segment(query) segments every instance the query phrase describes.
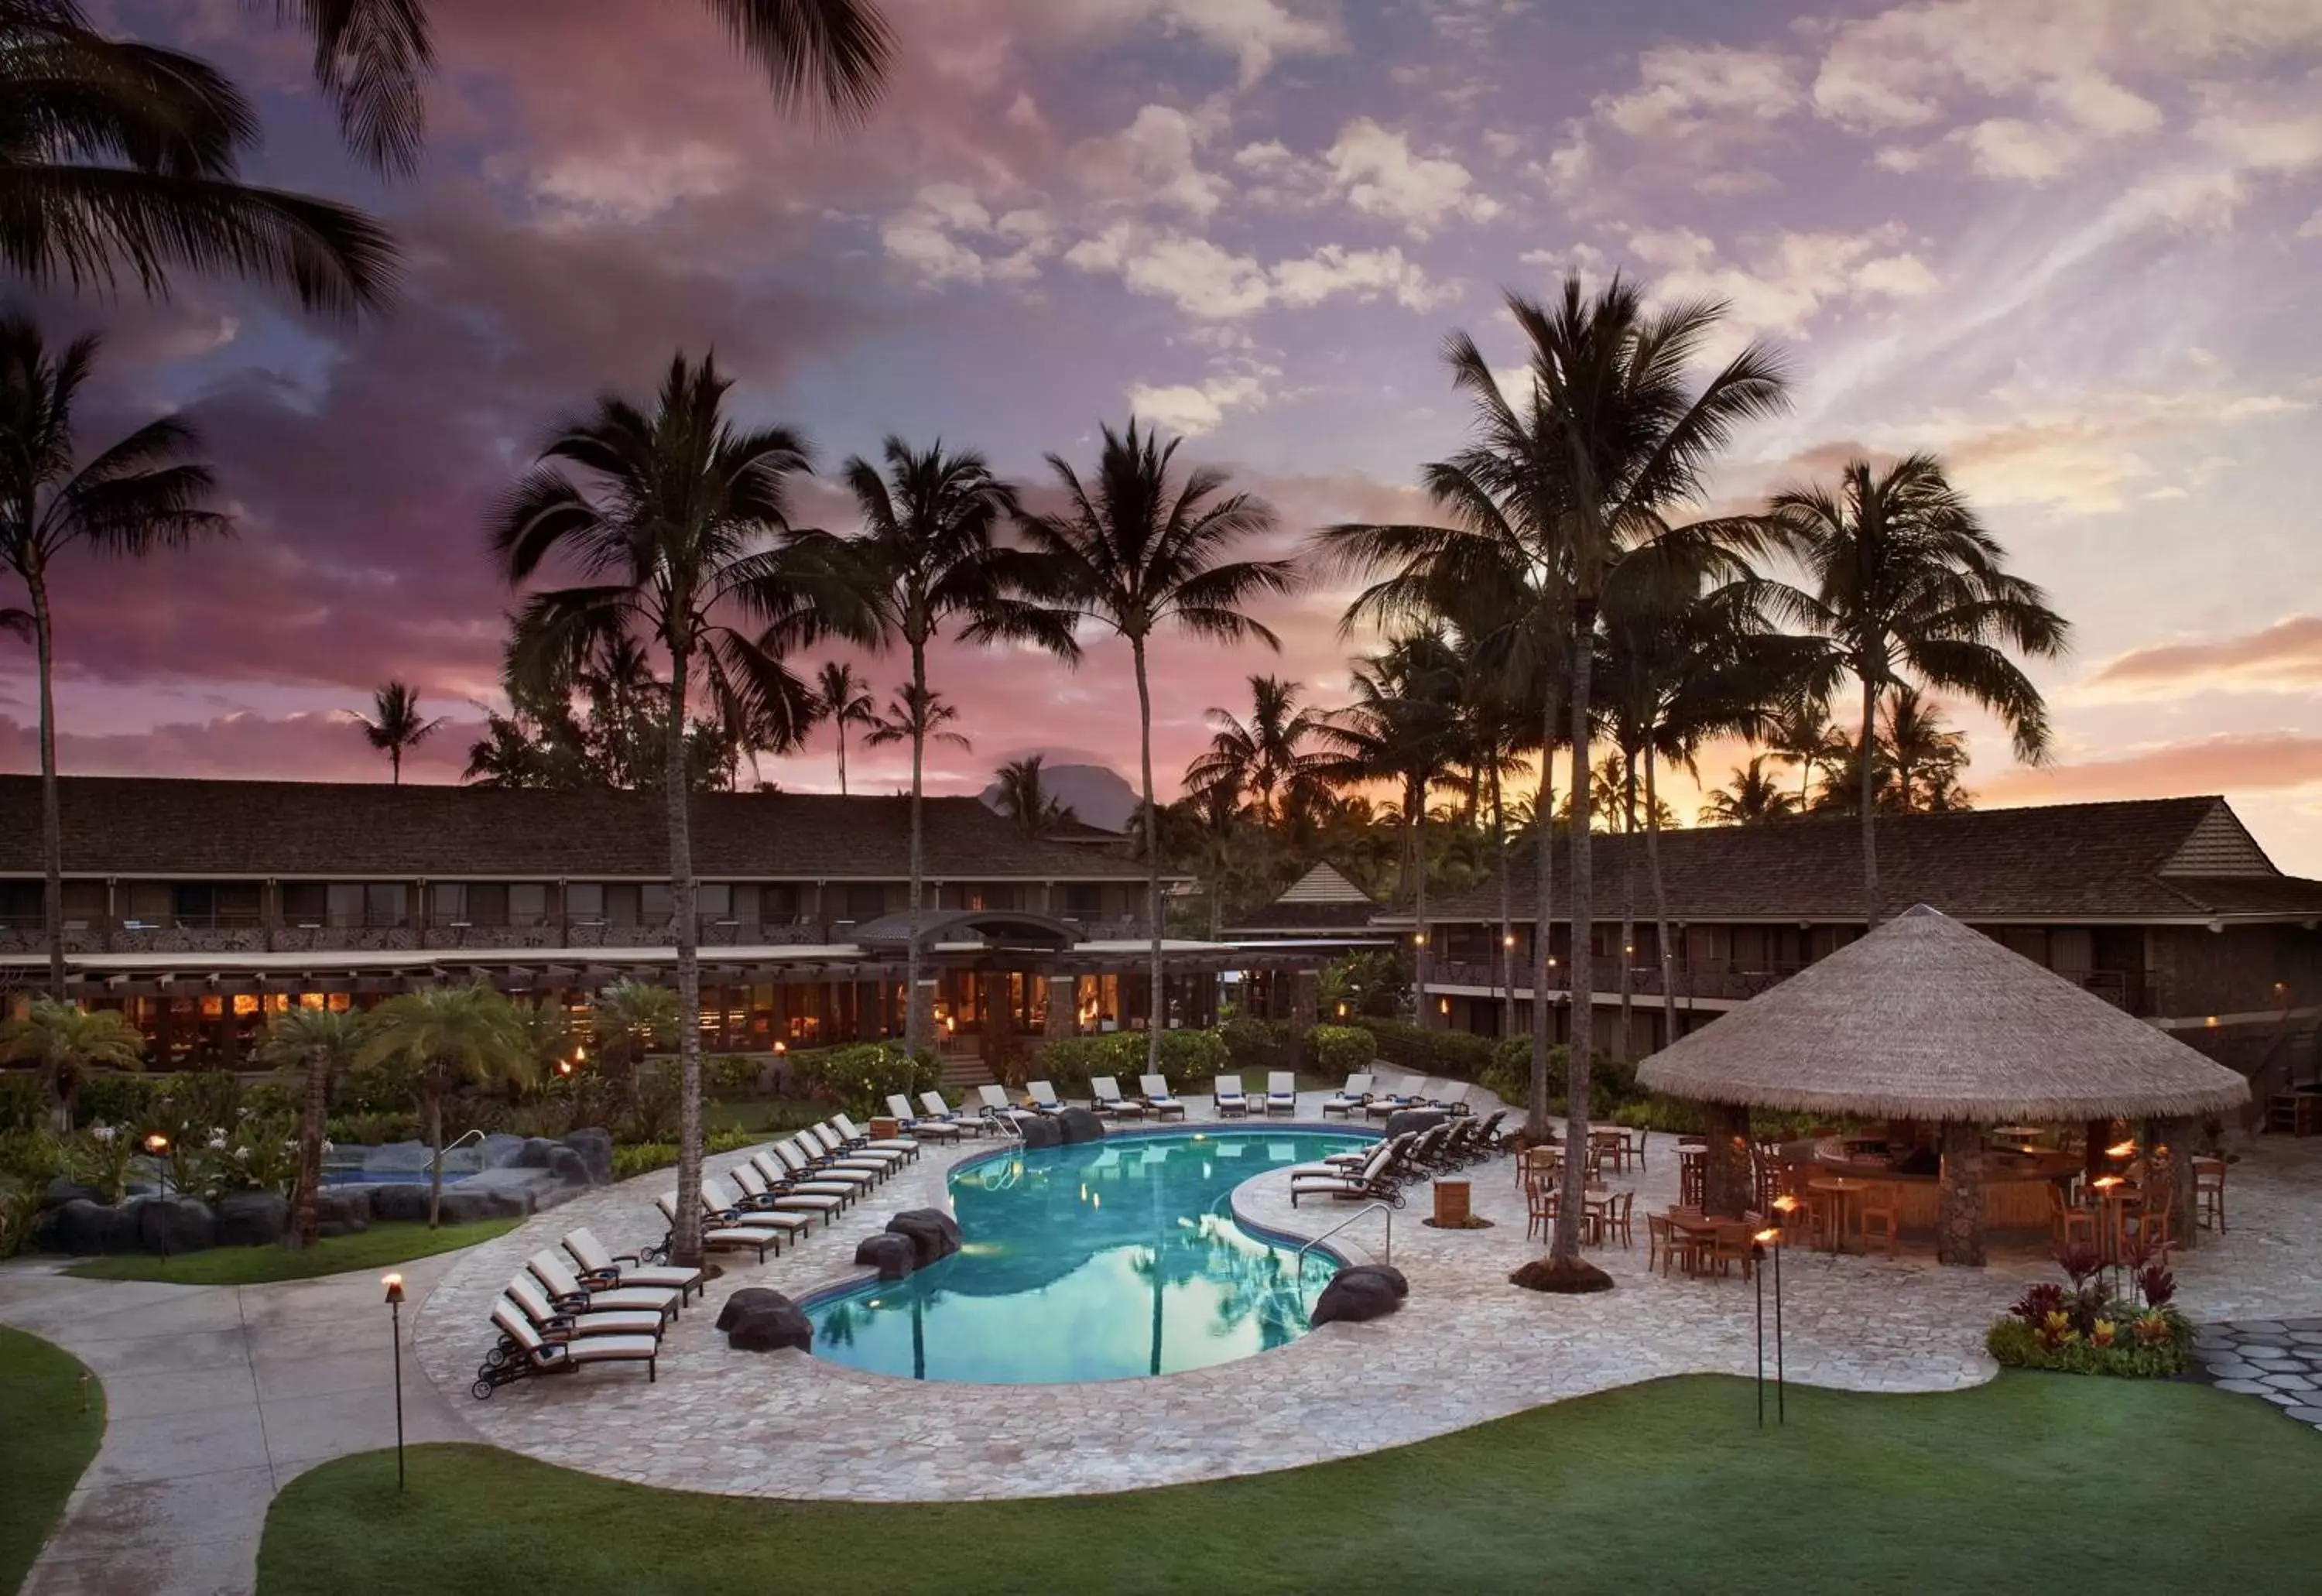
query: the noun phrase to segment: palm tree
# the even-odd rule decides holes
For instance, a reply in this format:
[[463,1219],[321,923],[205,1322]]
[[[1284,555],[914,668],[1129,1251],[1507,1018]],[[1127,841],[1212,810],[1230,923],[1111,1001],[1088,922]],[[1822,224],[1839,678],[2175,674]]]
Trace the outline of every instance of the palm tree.
[[1304,799],[1316,785],[1317,755],[1306,746],[1321,729],[1322,716],[1298,705],[1299,684],[1258,673],[1248,678],[1253,708],[1247,724],[1224,708],[1213,707],[1206,713],[1220,725],[1207,752],[1188,766],[1182,780],[1190,792],[1222,786],[1238,798],[1247,792],[1261,825],[1274,825],[1288,806]]
[[[386,172],[407,172],[416,166],[425,136],[424,81],[436,64],[426,0],[276,0],[277,13],[300,28],[313,41],[313,74],[337,112],[344,141],[365,160]],[[893,35],[879,10],[867,0],[702,0],[741,52],[766,74],[778,107],[787,110],[804,105],[851,120],[866,113],[880,93],[894,52]]]
[[1798,771],[1801,778],[1796,807],[1802,811],[1806,806],[1816,771],[1831,769],[1849,759],[1852,745],[1843,734],[1830,725],[1824,703],[1803,693],[1778,709],[1770,721],[1763,740],[1770,753]]
[[351,208],[240,181],[240,160],[259,141],[258,123],[247,99],[208,64],[177,51],[110,39],[94,30],[76,0],[0,0],[0,260],[37,285],[58,281],[112,293],[126,276],[149,296],[166,297],[172,269],[220,273],[289,290],[305,308],[343,315],[381,308],[392,296],[397,254],[378,224]]
[[[883,442],[884,472],[862,457],[850,458],[843,470],[863,520],[855,547],[876,573],[882,632],[902,642],[910,660],[904,703],[928,702],[927,647],[955,623],[967,642],[1028,641],[1069,659],[1076,652],[1069,625],[1045,607],[1026,601],[1019,589],[1030,573],[1024,554],[998,545],[993,534],[1019,510],[1013,490],[992,475],[983,455],[971,451],[946,452],[939,442],[921,451],[891,434]],[[908,907],[917,915],[924,903],[924,735],[912,740]],[[906,1047],[917,1052],[931,1044],[932,1004],[921,1002],[920,945],[916,934],[906,944]]]
[[805,441],[787,427],[738,428],[723,413],[729,383],[708,357],[697,365],[678,354],[649,410],[607,393],[589,415],[562,423],[499,511],[492,544],[511,585],[520,585],[559,555],[595,579],[590,584],[535,592],[524,604],[515,651],[522,677],[554,680],[608,637],[658,645],[669,661],[663,715],[663,767],[679,999],[681,1100],[676,1256],[691,1265],[699,1263],[700,1061],[699,932],[690,825],[687,718],[698,669],[724,725],[747,725],[763,746],[793,746],[810,717],[811,692],[786,664],[786,655],[829,636],[866,643],[876,634],[876,616],[858,568],[838,540],[789,525],[787,480],[809,468]]
[[849,725],[866,725],[873,719],[875,704],[867,684],[846,661],[825,661],[820,668],[814,690],[814,716],[831,724],[836,734],[837,775],[842,796],[847,795],[847,737]]
[[365,1016],[359,1010],[299,1007],[288,1008],[272,1017],[259,1055],[278,1069],[302,1071],[304,1090],[299,1136],[299,1164],[293,1199],[291,1224],[284,1241],[286,1250],[299,1251],[314,1245],[318,1236],[318,1198],[326,1132],[329,1089],[334,1079],[355,1062],[363,1039]]
[[643,1060],[650,1051],[668,1048],[678,1042],[680,1017],[677,993],[654,982],[626,980],[608,984],[592,998],[589,1009],[590,1035],[597,1045],[600,1067],[622,1086],[630,1112],[636,1108]]
[[1798,801],[1765,770],[1766,756],[1757,755],[1732,772],[1727,788],[1711,790],[1698,815],[1702,825],[1762,825],[1796,817],[1798,812]]
[[34,1064],[59,1130],[69,1130],[77,1109],[81,1081],[91,1069],[142,1070],[144,1042],[142,1035],[118,1010],[85,1010],[77,1003],[48,996],[33,996],[23,1017],[0,1024],[0,1062]]
[[1148,870],[1151,1008],[1147,1029],[1147,1069],[1159,1072],[1159,1035],[1164,1025],[1163,922],[1152,762],[1152,705],[1147,672],[1148,646],[1156,634],[1171,627],[1219,644],[1256,639],[1278,651],[1278,637],[1242,608],[1254,598],[1293,589],[1294,570],[1286,561],[1225,561],[1232,546],[1273,530],[1275,513],[1263,500],[1245,493],[1225,495],[1226,473],[1200,467],[1174,480],[1170,467],[1181,440],[1162,443],[1131,419],[1124,433],[1104,425],[1097,475],[1087,485],[1060,455],[1046,457],[1067,499],[1066,512],[1024,520],[1025,538],[1045,566],[1033,590],[1055,601],[1059,612],[1100,622],[1129,642],[1138,698],[1143,838]]
[[947,729],[959,716],[959,710],[933,689],[920,690],[906,683],[896,690],[884,713],[873,716],[864,740],[867,745],[888,746],[902,743],[911,743],[917,757],[929,742],[941,742],[966,752],[974,750],[971,739],[957,731]]
[[1041,836],[1075,817],[1070,807],[1045,789],[1042,772],[1045,755],[1035,753],[1001,764],[995,772],[999,811],[1015,821],[1027,836]]
[[527,789],[549,786],[547,754],[541,743],[519,719],[487,710],[486,734],[471,744],[462,780],[473,785],[507,789]]
[[434,1156],[430,1168],[429,1227],[439,1227],[442,1182],[443,1099],[462,1085],[530,1084],[535,1072],[526,1034],[507,999],[486,983],[437,984],[391,998],[373,1010],[357,1062],[364,1066],[398,1056],[418,1067],[426,1129]]
[[1875,926],[1881,909],[1876,847],[1875,737],[1884,689],[1914,682],[1957,693],[1997,714],[2010,731],[2017,757],[2029,764],[2043,762],[2049,748],[2044,699],[2007,652],[2052,660],[2067,651],[2071,630],[2039,587],[2006,570],[2004,552],[1932,455],[1915,453],[1880,471],[1860,458],[1842,469],[1837,487],[1797,487],[1775,496],[1769,509],[1794,537],[1808,587],[1776,590],[1784,618],[1821,641],[1820,686],[1825,692],[1842,672],[1859,683],[1861,707],[1857,746],[1866,919]]
[[147,423],[77,468],[73,411],[102,344],[91,334],[51,352],[32,319],[0,314],[0,561],[24,583],[37,657],[42,802],[42,843],[50,995],[62,998],[65,976],[62,935],[61,825],[56,758],[53,622],[49,588],[56,561],[78,546],[106,558],[136,559],[230,531],[228,518],[206,507],[215,485],[210,470],[196,459],[199,437],[190,424],[173,415]]
[[1966,734],[1943,725],[1940,702],[1925,698],[1916,688],[1900,685],[1886,708],[1882,739],[1894,771],[1898,809],[1908,813],[1915,805],[1931,809],[1956,809],[1969,807],[1957,774],[1968,762]]
[[364,728],[366,738],[373,748],[387,752],[391,762],[391,784],[399,785],[401,760],[406,751],[416,747],[443,724],[442,718],[427,719],[420,715],[418,692],[404,682],[391,679],[375,690],[372,715],[350,710],[350,716]]

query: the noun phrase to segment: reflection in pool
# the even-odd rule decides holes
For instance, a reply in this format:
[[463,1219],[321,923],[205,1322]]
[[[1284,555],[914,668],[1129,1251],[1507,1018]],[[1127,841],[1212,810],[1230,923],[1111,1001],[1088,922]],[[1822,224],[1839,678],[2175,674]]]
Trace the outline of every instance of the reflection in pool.
[[1015,1384],[1104,1380],[1200,1368],[1283,1345],[1303,1333],[1315,1295],[1339,1265],[1318,1252],[1307,1254],[1294,1280],[1290,1266],[1295,1249],[1253,1239],[1230,1218],[1227,1194],[1251,1176],[1362,1145],[1358,1135],[1252,1129],[1125,1135],[1075,1146],[1013,1153],[978,1162],[951,1175],[951,1195],[964,1242],[963,1253],[898,1282],[870,1285],[809,1307],[817,1355],[861,1369],[925,1379]]

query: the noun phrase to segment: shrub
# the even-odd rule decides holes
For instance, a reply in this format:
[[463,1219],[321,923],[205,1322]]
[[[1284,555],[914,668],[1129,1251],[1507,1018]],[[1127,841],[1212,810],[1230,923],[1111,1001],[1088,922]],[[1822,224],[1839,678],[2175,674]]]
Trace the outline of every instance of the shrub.
[[334,1144],[354,1145],[376,1145],[396,1142],[419,1140],[421,1128],[419,1117],[415,1112],[352,1113],[332,1116],[326,1122],[326,1138]]
[[1431,1029],[1400,1021],[1367,1017],[1354,1023],[1372,1035],[1375,1056],[1411,1073],[1478,1081],[1493,1058],[1492,1040],[1467,1033]]
[[2091,1248],[2078,1245],[2057,1250],[2056,1258],[2071,1285],[2044,1282],[2030,1287],[1987,1332],[1986,1349],[2003,1366],[2135,1378],[2167,1378],[2181,1373],[2189,1362],[2194,1330],[2190,1320],[2173,1305],[2174,1282],[2170,1272],[2140,1248],[2128,1261],[2139,1300],[2112,1293],[2105,1267]]
[[423,1066],[403,1054],[397,1054],[343,1072],[336,1082],[334,1102],[342,1110],[355,1114],[393,1114],[407,1110],[420,1099]]
[[884,1098],[898,1091],[910,1097],[939,1085],[941,1072],[931,1053],[908,1053],[899,1043],[886,1042],[842,1046],[807,1054],[791,1054],[791,1081],[807,1094],[835,1099],[848,1115],[860,1118],[885,1112]]
[[41,1128],[48,1121],[47,1107],[37,1074],[30,1071],[0,1071],[0,1135]]
[[1221,1023],[1215,1032],[1228,1053],[1224,1069],[1242,1072],[1279,1070],[1291,1067],[1293,1050],[1303,1031],[1298,1022],[1236,1017]]
[[1328,1076],[1338,1076],[1367,1070],[1374,1058],[1374,1041],[1371,1033],[1360,1027],[1325,1025],[1314,1026],[1308,1035],[1308,1055],[1314,1070]]
[[745,1055],[721,1055],[704,1060],[706,1096],[722,1100],[761,1096],[765,1062],[762,1057]]
[[101,1123],[134,1129],[147,1126],[154,1117],[154,1105],[161,1094],[173,1089],[179,1077],[169,1074],[144,1075],[118,1072],[87,1073],[82,1080],[78,1099],[78,1116],[83,1124]]
[[[1030,1078],[1047,1080],[1062,1098],[1087,1097],[1092,1075],[1112,1075],[1126,1090],[1133,1093],[1138,1077],[1147,1072],[1148,1037],[1145,1032],[1128,1031],[1059,1039],[1046,1043],[1032,1055]],[[1235,1067],[1230,1049],[1220,1033],[1203,1030],[1172,1030],[1160,1033],[1159,1053],[1160,1071],[1174,1084],[1189,1090],[1206,1086],[1212,1076]]]
[[[617,1181],[677,1164],[681,1151],[674,1143],[657,1142],[643,1144],[617,1145],[613,1150],[612,1167],[613,1178]],[[745,1130],[713,1132],[705,1137],[705,1154],[713,1154],[734,1151],[751,1145],[759,1138]]]

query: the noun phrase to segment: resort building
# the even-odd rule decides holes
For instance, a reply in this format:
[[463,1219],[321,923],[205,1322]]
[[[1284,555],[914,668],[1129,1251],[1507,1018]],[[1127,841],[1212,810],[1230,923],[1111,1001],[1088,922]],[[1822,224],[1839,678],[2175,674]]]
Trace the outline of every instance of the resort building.
[[[239,1060],[254,1044],[266,1011],[296,1003],[357,1004],[440,980],[482,979],[513,993],[571,1000],[619,978],[667,979],[675,961],[664,805],[657,793],[69,777],[62,781],[64,944],[72,994],[129,1013],[168,1060]],[[1087,827],[1069,844],[1030,837],[972,797],[924,799],[926,908],[908,914],[909,798],[779,794],[702,794],[691,807],[705,1045],[753,1052],[900,1034],[909,938],[919,936],[938,1035],[966,1052],[992,1033],[1062,1034],[1145,1026],[1152,1012],[1143,865]],[[22,991],[47,980],[37,779],[0,776],[0,980]],[[1164,1024],[1197,1026],[1214,1019],[1218,973],[1297,960],[1175,941],[1166,949]]]
[[[1881,816],[1876,833],[1882,897],[1890,914],[1924,902],[2251,1076],[2310,1078],[2322,999],[2322,881],[2288,876],[2276,867],[2221,798],[2202,797]],[[1659,838],[1677,1034],[1685,1035],[1859,937],[1865,928],[1860,820],[1835,816],[1757,825],[1668,829]],[[1537,889],[1529,849],[1511,881],[1512,917],[1504,935],[1497,881],[1428,906],[1425,1008],[1430,1022],[1489,1035],[1501,1031],[1512,985],[1517,1027],[1530,1026]],[[1601,1046],[1641,1058],[1665,1042],[1664,981],[1645,839],[1600,835],[1594,844],[1595,1032]],[[1571,970],[1568,924],[1551,925],[1550,971]],[[1569,1035],[1569,988],[1550,980],[1558,1038]],[[1407,915],[1395,929],[1415,935]]]

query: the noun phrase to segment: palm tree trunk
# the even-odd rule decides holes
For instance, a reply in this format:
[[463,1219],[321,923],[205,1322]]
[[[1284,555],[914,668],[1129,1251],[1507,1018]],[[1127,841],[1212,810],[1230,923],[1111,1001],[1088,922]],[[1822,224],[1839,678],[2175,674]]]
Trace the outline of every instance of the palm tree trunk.
[[318,1235],[318,1190],[326,1125],[329,1064],[320,1051],[309,1056],[300,1135],[300,1161],[293,1203],[292,1222],[285,1241],[286,1250],[299,1251],[314,1245]]
[[433,1073],[438,1066],[430,1062],[431,1083],[426,1097],[427,1132],[433,1156],[431,1160],[428,1226],[431,1230],[438,1228],[440,1221],[440,1203],[442,1192],[442,1159],[443,1155],[441,1091],[432,1081]]
[[1414,1024],[1423,1029],[1429,1026],[1431,1013],[1426,992],[1431,963],[1431,949],[1426,917],[1427,862],[1425,853],[1426,782],[1422,780],[1418,783],[1416,797],[1412,808],[1411,847],[1413,873],[1415,940],[1413,952]]
[[699,956],[695,882],[690,854],[689,775],[686,754],[685,717],[690,650],[672,643],[664,773],[667,793],[669,853],[679,999],[679,1044],[681,1064],[681,1115],[677,1210],[671,1240],[671,1262],[697,1268],[701,1263],[700,1199],[703,1158]]
[[39,694],[44,913],[47,932],[50,995],[61,1002],[66,994],[61,880],[61,837],[60,802],[56,749],[51,616],[43,577],[37,564],[26,574],[36,632]]
[[[922,954],[917,918],[923,905],[923,778],[927,716],[924,644],[916,641],[910,645],[913,694],[912,768],[910,811],[909,905],[913,919],[907,943],[905,1039],[907,1052],[914,1053],[933,1044],[928,1032],[932,1021],[932,1003],[921,1003],[920,987]],[[844,735],[842,727],[842,762],[844,755]]]
[[1621,956],[1620,1032],[1615,1056],[1624,1061],[1630,1056],[1632,1031],[1634,915],[1634,863],[1636,821],[1636,758],[1633,750],[1623,748],[1623,832],[1622,869],[1623,907]]
[[1875,927],[1879,922],[1880,899],[1876,852],[1875,820],[1874,730],[1879,691],[1877,679],[1866,672],[1862,684],[1862,721],[1858,750],[1859,764],[1859,794],[1865,877],[1866,926]]
[[1527,1137],[1536,1142],[1546,1138],[1549,1117],[1549,1060],[1550,1049],[1551,1010],[1549,995],[1551,980],[1552,935],[1553,792],[1552,766],[1557,702],[1553,694],[1545,695],[1542,759],[1535,798],[1536,862],[1535,944],[1530,962],[1532,984],[1531,1081],[1526,1121]]
[[1661,1045],[1666,1046],[1677,1040],[1673,959],[1664,881],[1659,849],[1659,834],[1656,785],[1657,755],[1654,747],[1649,743],[1644,752],[1644,781],[1647,857],[1655,917],[1657,945],[1661,977],[1664,1025]]
[[1491,796],[1499,889],[1499,955],[1496,970],[1501,999],[1501,1035],[1513,1035],[1514,1019],[1513,951],[1512,945],[1512,887],[1508,873],[1510,864],[1503,779],[1495,759],[1491,777]]
[[1567,1073],[1568,1129],[1559,1211],[1551,1239],[1550,1260],[1566,1263],[1578,1263],[1593,1057],[1593,880],[1590,842],[1591,789],[1589,717],[1591,705],[1594,627],[1597,611],[1595,599],[1583,596],[1574,602],[1571,711],[1574,771],[1571,882],[1571,956],[1572,1030]]
[[836,719],[836,741],[837,773],[843,797],[848,796],[847,754],[846,724],[843,713]]
[[399,786],[400,762],[401,747],[399,743],[391,743],[389,750],[391,768],[391,785]]
[[1147,1072],[1160,1073],[1159,1037],[1163,1021],[1163,953],[1161,882],[1151,743],[1151,705],[1144,640],[1141,635],[1131,639],[1140,718],[1140,763],[1143,805],[1143,840],[1148,867],[1149,964]]

